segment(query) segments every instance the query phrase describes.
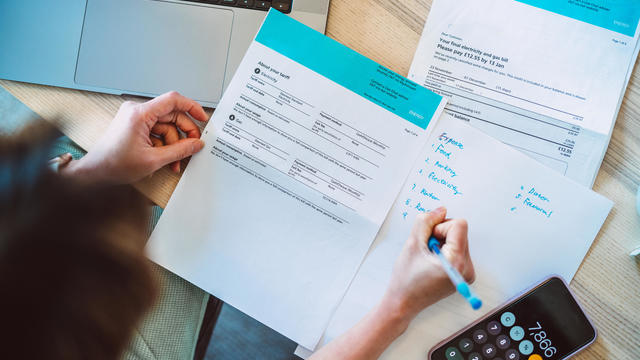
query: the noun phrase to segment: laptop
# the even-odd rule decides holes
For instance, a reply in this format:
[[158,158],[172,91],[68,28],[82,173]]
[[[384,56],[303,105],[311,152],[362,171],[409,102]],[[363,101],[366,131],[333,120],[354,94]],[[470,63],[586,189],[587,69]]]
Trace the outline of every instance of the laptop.
[[206,106],[215,107],[270,8],[274,8],[324,33],[327,19],[329,0],[187,0],[1,0],[0,5],[0,78],[19,81],[114,94],[128,94],[152,97],[174,89]]

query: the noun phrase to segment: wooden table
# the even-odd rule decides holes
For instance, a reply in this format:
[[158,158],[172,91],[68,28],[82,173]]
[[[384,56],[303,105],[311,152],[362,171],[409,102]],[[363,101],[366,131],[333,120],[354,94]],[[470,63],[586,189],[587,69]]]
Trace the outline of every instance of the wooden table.
[[[599,336],[595,344],[579,355],[577,359],[640,359],[640,263],[626,255],[640,243],[640,219],[635,210],[635,194],[640,181],[640,73],[636,67],[630,82],[604,161],[594,186],[594,190],[613,200],[616,204],[571,285],[599,330]],[[332,0],[327,28],[327,35],[400,74],[407,75],[411,61],[431,5],[431,0]],[[85,149],[90,149],[126,98],[115,96],[6,81],[0,81],[2,86],[45,119],[55,122],[67,135]],[[134,186],[156,203],[162,206],[166,204],[180,177],[164,169]]]

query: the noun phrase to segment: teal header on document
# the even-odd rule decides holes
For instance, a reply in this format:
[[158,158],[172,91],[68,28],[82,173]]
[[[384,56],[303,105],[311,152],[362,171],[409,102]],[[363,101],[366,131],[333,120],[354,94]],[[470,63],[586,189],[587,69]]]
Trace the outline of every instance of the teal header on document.
[[632,37],[634,37],[640,18],[640,0],[516,0],[516,1],[546,10],[619,33]]
[[300,64],[422,128],[426,129],[441,101],[442,97],[428,90],[339,43],[275,10],[271,10],[265,20],[255,40]]

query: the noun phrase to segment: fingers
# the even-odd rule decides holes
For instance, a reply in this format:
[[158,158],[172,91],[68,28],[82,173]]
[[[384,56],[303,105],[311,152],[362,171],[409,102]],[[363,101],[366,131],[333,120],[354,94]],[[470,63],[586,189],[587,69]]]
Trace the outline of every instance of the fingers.
[[[169,124],[157,123],[152,129],[152,133],[162,137],[165,145],[170,145],[175,143],[180,140],[180,136],[177,129],[173,124]],[[171,164],[171,169],[176,173],[180,171],[180,161],[176,161]]]
[[141,105],[143,111],[153,116],[154,119],[158,119],[173,112],[180,112],[187,113],[195,119],[199,121],[207,121],[207,116],[202,107],[195,101],[187,98],[174,91],[173,92],[169,92],[159,96]]
[[413,227],[412,232],[414,238],[418,239],[418,241],[426,246],[429,238],[431,236],[433,228],[444,220],[446,216],[446,209],[443,207],[441,207],[429,212],[418,215]]
[[445,245],[453,252],[463,254],[468,251],[468,225],[465,219],[450,219],[443,222],[434,227],[433,234],[437,239],[445,239]]
[[442,247],[442,251],[455,268],[459,271],[466,281],[471,282],[475,281],[475,270],[470,256],[468,244],[468,225],[466,221],[462,219],[456,219],[452,220],[448,220],[435,226],[433,232],[435,236],[441,239],[446,239]]
[[162,137],[166,145],[172,144],[180,140],[180,137],[176,127],[171,124],[157,123],[152,129],[152,133]]
[[163,141],[157,137],[151,136],[150,139],[153,145],[153,147],[160,147],[164,145]]
[[153,153],[156,169],[160,168],[170,163],[177,162],[196,153],[202,149],[204,145],[203,141],[199,139],[181,139],[172,144],[156,148],[150,149]]
[[188,138],[200,138],[200,131],[196,124],[191,120],[191,118],[184,113],[180,112],[174,112],[158,118],[158,122],[163,123],[175,123],[176,126],[187,135]]

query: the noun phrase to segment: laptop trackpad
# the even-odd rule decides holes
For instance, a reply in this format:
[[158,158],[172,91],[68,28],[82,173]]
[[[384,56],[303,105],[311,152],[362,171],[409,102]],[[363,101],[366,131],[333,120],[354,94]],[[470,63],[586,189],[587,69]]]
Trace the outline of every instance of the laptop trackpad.
[[188,4],[180,4],[150,0],[88,0],[75,78],[77,84],[120,90],[125,93],[139,93],[155,95],[174,90],[198,101],[217,102],[222,94],[225,70],[233,17],[233,11]]

